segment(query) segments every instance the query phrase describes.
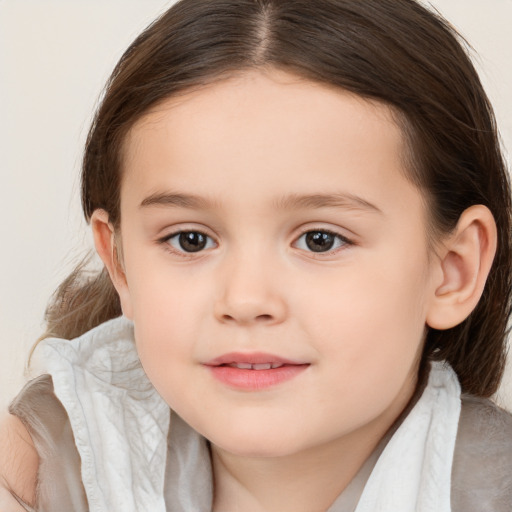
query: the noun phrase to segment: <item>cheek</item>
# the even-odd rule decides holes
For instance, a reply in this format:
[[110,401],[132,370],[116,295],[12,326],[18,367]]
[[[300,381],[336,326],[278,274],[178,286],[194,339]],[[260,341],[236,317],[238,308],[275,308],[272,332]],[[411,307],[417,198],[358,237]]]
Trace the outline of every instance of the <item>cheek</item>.
[[170,264],[163,250],[145,249],[139,249],[132,247],[126,263],[126,269],[129,292],[132,305],[134,322],[148,333],[152,333],[157,337],[173,337],[173,333],[191,328],[192,316],[201,314],[208,285],[206,280],[197,278],[186,265],[182,266]]
[[201,304],[199,300],[200,294],[189,287],[181,286],[179,280],[169,279],[159,272],[156,266],[141,273],[140,279],[131,273],[132,279],[129,283],[137,348],[141,361],[150,379],[158,388],[158,381],[175,372],[174,368],[187,354],[190,358],[190,340],[198,337],[198,323],[193,320],[202,313]]
[[180,408],[176,401],[183,392],[183,385],[190,376],[190,361],[194,359],[194,345],[190,343],[191,339],[197,338],[194,325],[187,321],[183,314],[186,309],[181,301],[167,302],[167,307],[162,306],[161,303],[153,303],[154,308],[148,303],[137,309],[134,319],[134,333],[138,355],[147,376],[164,400],[173,408]]
[[[184,382],[188,382],[198,369],[194,363],[200,360],[206,347],[212,343],[211,336],[214,321],[211,310],[212,298],[214,294],[213,281],[204,275],[199,279],[184,267],[172,270],[165,264],[158,264],[137,267],[145,269],[139,273],[132,271],[129,283],[134,315],[135,337],[140,360],[150,380],[165,400],[173,407],[182,399]],[[197,378],[198,383],[203,382]]]
[[420,265],[397,261],[395,265],[364,265],[349,274],[328,280],[321,286],[310,294],[301,317],[303,328],[316,344],[316,348],[323,357],[335,362],[336,369],[343,380],[357,382],[369,389],[378,389],[392,381],[390,385],[397,386],[415,362],[423,340],[426,313],[424,267]]

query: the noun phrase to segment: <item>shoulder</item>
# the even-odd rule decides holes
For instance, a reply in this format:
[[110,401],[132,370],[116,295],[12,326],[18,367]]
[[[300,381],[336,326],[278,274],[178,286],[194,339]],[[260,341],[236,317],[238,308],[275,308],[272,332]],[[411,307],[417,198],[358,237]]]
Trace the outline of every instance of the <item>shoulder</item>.
[[471,396],[463,395],[461,413],[455,449],[452,476],[452,505],[454,512],[509,512],[512,501],[512,415],[499,407],[490,400]]
[[[81,465],[80,456],[75,444],[72,428],[65,408],[54,393],[53,381],[50,375],[42,375],[28,383],[10,405],[9,410],[10,414],[7,418],[9,425],[4,438],[8,440],[8,453],[5,458],[0,446],[0,457],[7,465],[5,480],[10,486],[3,485],[13,493],[3,493],[9,498],[15,494],[25,502],[20,510],[32,510],[27,504],[32,504],[36,510],[72,510],[76,512],[84,512],[89,509],[81,477]],[[0,499],[0,512],[18,510]]]
[[0,420],[0,505],[11,511],[16,504],[11,492],[15,494],[28,503],[34,503],[35,499],[39,458],[37,451],[27,428],[17,416],[5,413]]
[[33,504],[36,500],[36,491],[38,487],[38,474],[42,462],[41,457],[41,448],[45,445],[40,441],[41,434],[44,430],[45,416],[55,413],[55,407],[51,407],[51,402],[53,395],[53,387],[50,375],[44,375],[29,382],[21,391],[9,406],[9,411],[0,416],[0,502],[1,510],[16,510],[17,501],[13,495],[17,496],[27,504]]

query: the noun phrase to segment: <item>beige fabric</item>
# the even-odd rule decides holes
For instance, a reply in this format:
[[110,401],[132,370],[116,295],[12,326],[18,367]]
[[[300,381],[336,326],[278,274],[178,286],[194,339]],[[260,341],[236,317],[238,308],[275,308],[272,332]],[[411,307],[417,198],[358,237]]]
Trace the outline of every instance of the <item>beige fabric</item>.
[[88,510],[85,492],[81,483],[80,464],[80,458],[73,441],[73,435],[67,414],[64,408],[53,393],[53,384],[49,375],[44,375],[28,383],[11,405],[9,411],[20,418],[30,432],[36,448],[40,457],[39,478],[37,493],[38,497],[37,512],[71,511],[78,512],[84,512]]
[[[490,401],[473,397],[463,397],[462,408],[454,459],[452,487],[452,508],[454,512],[512,512],[512,415],[499,408]],[[65,410],[53,393],[51,376],[45,375],[30,382],[11,405],[10,411],[21,419],[30,431],[41,458],[37,512],[88,511],[87,502],[80,477],[80,459],[73,440],[73,436]],[[190,512],[191,494],[195,500],[194,512],[211,510],[212,487],[211,480],[211,465],[207,443],[177,416],[173,418],[167,459],[165,497],[167,510],[175,512]],[[339,497],[328,512],[353,512],[366,482],[379,455],[392,432],[383,440],[352,482]],[[187,451],[193,450],[193,456],[184,461]]]
[[488,400],[465,395],[460,419],[452,473],[452,507],[455,512],[512,512],[512,416]]

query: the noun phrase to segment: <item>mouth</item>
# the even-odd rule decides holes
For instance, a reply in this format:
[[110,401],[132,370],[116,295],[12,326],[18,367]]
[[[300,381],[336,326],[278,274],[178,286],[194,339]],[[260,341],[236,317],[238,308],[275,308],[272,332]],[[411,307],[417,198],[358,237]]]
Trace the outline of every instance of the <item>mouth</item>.
[[239,367],[242,369],[246,369],[265,370],[279,367],[285,365],[297,365],[308,364],[304,361],[300,361],[284,358],[278,355],[260,352],[245,353],[237,352],[232,352],[220,356],[205,363],[208,366],[222,366]]
[[259,371],[262,370],[267,370],[279,368],[286,365],[282,363],[273,362],[271,363],[252,363],[244,362],[238,363],[233,362],[233,363],[219,365],[224,366],[241,369],[250,370],[255,370]]
[[309,367],[310,363],[285,359],[271,354],[255,353],[250,354],[230,353],[205,363],[215,379],[227,386],[238,390],[251,391],[257,391],[273,387],[297,377]]

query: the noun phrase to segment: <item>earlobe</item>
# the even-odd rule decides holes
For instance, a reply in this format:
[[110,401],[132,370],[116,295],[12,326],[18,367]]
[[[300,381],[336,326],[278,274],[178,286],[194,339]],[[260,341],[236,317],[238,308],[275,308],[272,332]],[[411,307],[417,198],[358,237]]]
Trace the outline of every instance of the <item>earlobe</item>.
[[122,264],[118,256],[118,248],[116,242],[115,231],[112,225],[109,221],[109,214],[104,210],[98,209],[93,212],[91,219],[91,226],[96,250],[108,271],[111,279],[119,295],[124,316],[132,318],[130,296],[125,274]]
[[497,240],[496,226],[492,213],[484,205],[475,205],[464,211],[460,218],[456,228],[444,242],[439,252],[439,259],[436,263],[440,268],[440,281],[434,285],[434,293],[432,297],[427,316],[427,323],[430,327],[441,330],[453,327],[464,321],[470,314],[476,306],[482,294],[495,255]]

